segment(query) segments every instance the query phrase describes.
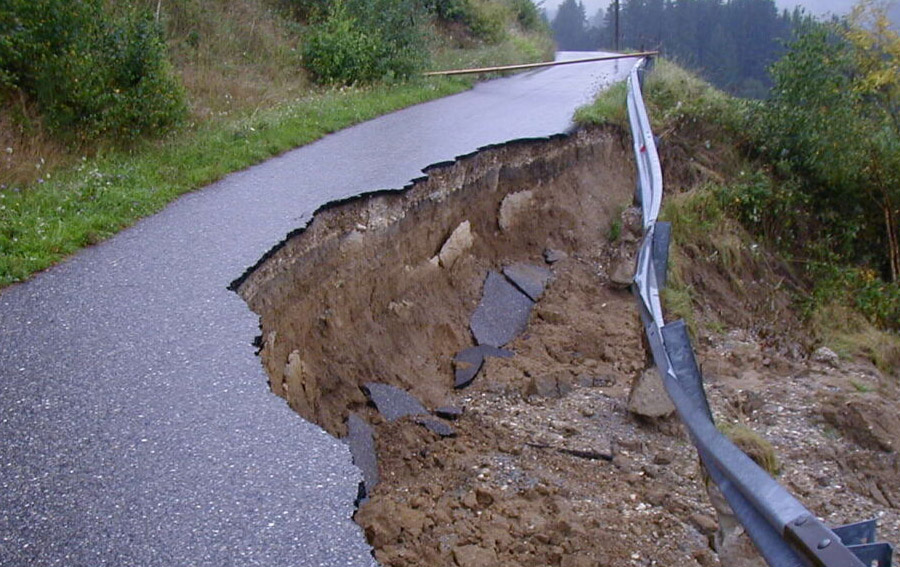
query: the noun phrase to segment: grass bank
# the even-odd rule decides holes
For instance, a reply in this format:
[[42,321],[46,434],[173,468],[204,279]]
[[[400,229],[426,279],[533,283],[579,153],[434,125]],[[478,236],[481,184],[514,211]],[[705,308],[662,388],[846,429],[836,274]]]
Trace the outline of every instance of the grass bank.
[[85,246],[100,242],[143,217],[158,211],[178,196],[208,184],[231,172],[242,169],[290,149],[307,144],[329,133],[405,107],[465,90],[472,84],[461,80],[442,79],[360,88],[325,90],[269,109],[252,112],[237,120],[210,122],[194,130],[178,133],[163,141],[143,144],[129,152],[109,152],[83,159],[76,165],[51,171],[30,185],[5,187],[0,193],[0,287],[23,280]]
[[[48,0],[42,5],[17,2],[0,10],[3,22],[26,22],[12,31],[22,32],[0,50],[0,287],[24,280],[81,248],[101,241],[182,195],[239,170],[348,126],[412,105],[470,88],[471,79],[419,79],[399,80],[407,75],[386,73],[379,79],[348,81],[354,87],[323,87],[316,83],[306,48],[320,30],[321,0],[212,0],[201,2],[164,2],[91,0],[80,5],[83,18],[76,23],[64,0]],[[125,55],[146,52],[141,41],[150,40],[161,62],[158,67],[181,86],[161,90],[185,96],[178,121],[123,140],[113,134],[89,139],[49,119],[48,109],[70,108],[65,104],[51,105],[35,93],[30,78],[46,71],[30,53],[43,53],[67,64],[69,55],[51,49],[56,28],[40,13],[40,6],[56,6],[59,27],[106,57],[111,68]],[[442,13],[435,6],[418,16],[422,41],[415,44],[417,62],[434,70],[551,59],[554,49],[548,32],[538,21],[523,21],[523,16],[538,14],[527,0],[454,0],[458,10]],[[90,83],[85,75],[93,68],[106,68],[86,54],[79,60],[84,66],[55,78],[71,86],[74,99],[85,104],[108,95],[131,121],[141,124],[145,91],[124,91],[98,79]],[[379,5],[387,11],[402,9],[402,1],[386,0]],[[93,25],[91,13],[110,16],[103,25]],[[369,27],[391,24],[376,13]],[[86,95],[75,86],[89,83],[94,89]],[[118,103],[125,93],[136,106]],[[77,106],[69,113],[86,120]],[[360,1],[354,5],[361,10],[370,4]]]

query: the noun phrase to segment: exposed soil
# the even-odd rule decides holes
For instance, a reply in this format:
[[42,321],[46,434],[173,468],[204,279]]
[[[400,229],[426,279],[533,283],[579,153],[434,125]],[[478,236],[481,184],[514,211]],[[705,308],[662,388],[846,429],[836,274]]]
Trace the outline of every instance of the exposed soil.
[[[520,142],[487,150],[435,168],[405,192],[378,194],[323,209],[306,230],[292,237],[244,280],[238,290],[262,319],[261,356],[274,390],[302,415],[337,436],[345,436],[347,415],[356,413],[375,426],[380,481],[355,515],[383,565],[488,566],[717,565],[721,561],[711,545],[717,522],[694,450],[675,418],[642,419],[627,409],[631,383],[648,365],[633,295],[616,282],[616,273],[629,266],[640,235],[630,203],[635,182],[628,139],[615,130],[596,130],[543,141]],[[815,357],[773,276],[754,264],[751,285],[735,286],[732,275],[700,261],[682,269],[695,285],[711,291],[716,303],[698,307],[722,332],[698,331],[696,345],[718,422],[746,424],[772,442],[783,466],[779,481],[831,525],[879,517],[881,540],[900,542],[900,430],[897,377],[883,376],[870,363]],[[533,310],[526,332],[505,347],[516,353],[512,358],[489,358],[473,385],[454,391],[452,357],[473,344],[468,325],[487,272],[516,262],[543,263],[546,249],[564,253],[550,266],[555,276]],[[407,389],[428,407],[464,407],[453,437],[440,437],[408,418],[388,423],[368,404],[361,385],[378,381]]]

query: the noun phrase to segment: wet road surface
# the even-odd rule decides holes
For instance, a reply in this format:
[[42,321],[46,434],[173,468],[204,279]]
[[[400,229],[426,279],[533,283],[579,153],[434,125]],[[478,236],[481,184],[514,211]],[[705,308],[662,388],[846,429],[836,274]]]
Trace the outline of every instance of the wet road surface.
[[359,125],[239,173],[176,201],[162,212],[25,283],[4,290],[0,296],[0,565],[127,566],[314,566],[375,565],[361,531],[350,519],[360,476],[342,443],[300,418],[268,390],[265,375],[250,343],[259,330],[257,318],[227,286],[288,233],[308,222],[311,212],[326,202],[377,189],[398,188],[421,175],[422,168],[495,143],[562,132],[568,128],[573,111],[606,84],[627,74],[630,63],[601,62],[547,69],[481,84],[472,91],[418,106]]

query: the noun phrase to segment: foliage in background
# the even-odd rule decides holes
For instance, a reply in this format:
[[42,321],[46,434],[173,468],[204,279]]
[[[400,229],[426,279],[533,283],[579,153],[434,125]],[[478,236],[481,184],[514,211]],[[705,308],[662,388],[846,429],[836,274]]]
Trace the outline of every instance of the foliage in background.
[[[667,193],[662,216],[674,223],[669,284],[663,295],[667,313],[701,325],[694,284],[684,268],[708,260],[741,287],[740,278],[767,261],[762,249],[777,250],[786,263],[779,268],[791,282],[807,282],[797,289],[796,300],[817,338],[844,356],[864,355],[886,371],[900,367],[900,286],[890,282],[882,203],[874,180],[868,185],[847,184],[877,170],[879,163],[873,160],[871,133],[888,131],[890,112],[883,110],[891,81],[878,82],[878,92],[866,91],[854,81],[870,83],[849,50],[849,25],[824,36],[822,28],[811,28],[786,55],[797,68],[790,106],[783,101],[784,93],[776,93],[770,102],[734,99],[666,60],[660,60],[645,81],[645,99],[664,160]],[[624,87],[601,94],[593,105],[578,110],[579,123],[612,123],[627,128]],[[876,76],[888,77],[898,58],[883,51],[871,60],[881,72]],[[854,106],[839,107],[845,99],[883,106],[862,117],[853,115]],[[814,174],[812,166],[834,172],[828,184]],[[774,144],[785,139],[791,146]],[[867,221],[868,231],[859,227]]]
[[[624,50],[660,50],[663,55],[699,72],[714,85],[733,94],[755,98],[764,98],[771,82],[766,70],[784,51],[782,43],[791,38],[796,31],[812,23],[810,17],[800,10],[778,12],[773,0],[680,0],[676,2],[661,0],[621,0],[619,18],[619,47]],[[612,3],[589,20],[580,0],[564,0],[552,23],[558,45],[563,49],[582,50],[613,49],[615,45],[615,11]]]
[[161,31],[148,14],[134,9],[117,18],[106,15],[102,0],[7,0],[0,9],[0,85],[8,94],[19,92],[35,101],[50,127],[57,135],[81,141],[109,138],[121,141],[131,141],[148,133],[157,133],[176,124],[184,117],[186,109],[183,91],[168,60]]
[[455,22],[464,25],[476,39],[492,44],[503,41],[508,35],[509,25],[512,20],[524,32],[543,32],[545,25],[535,4],[530,0],[425,0],[426,7],[439,18],[448,22]]
[[813,203],[814,230],[822,253],[828,253],[837,260],[875,270],[896,283],[900,277],[900,247],[898,243],[898,225],[900,201],[900,36],[884,27],[865,27],[864,14],[886,23],[872,2],[864,1],[858,5],[851,18],[845,25],[815,29],[801,36],[791,47],[787,55],[772,68],[776,84],[770,101],[757,112],[754,123],[756,135],[765,154],[779,169],[799,182],[800,188]]
[[424,13],[416,0],[338,0],[331,5],[324,19],[310,26],[303,47],[304,64],[318,82],[329,84],[346,84],[370,82],[387,77],[407,78],[421,68],[426,60],[425,37],[422,29]]
[[541,31],[543,24],[536,7],[530,0],[340,0],[325,8],[310,0],[301,3],[292,3],[295,11],[314,21],[307,31],[303,47],[304,65],[318,82],[326,84],[343,84],[364,83],[387,78],[406,78],[419,70],[427,63],[426,30],[433,19],[462,26],[476,40],[495,45],[505,41],[510,35],[511,27],[526,33]]

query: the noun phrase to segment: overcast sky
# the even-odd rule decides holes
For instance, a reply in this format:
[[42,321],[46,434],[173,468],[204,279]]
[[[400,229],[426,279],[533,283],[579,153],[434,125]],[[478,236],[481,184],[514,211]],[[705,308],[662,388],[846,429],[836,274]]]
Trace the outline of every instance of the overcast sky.
[[[853,4],[855,0],[776,0],[776,3],[780,9],[786,8],[791,9],[798,5],[802,6],[811,13],[819,15],[830,13],[841,15],[847,13]],[[608,0],[581,0],[585,6],[588,18],[593,18],[599,9],[604,8],[611,2]],[[555,12],[562,0],[544,0],[543,5],[552,16]]]

